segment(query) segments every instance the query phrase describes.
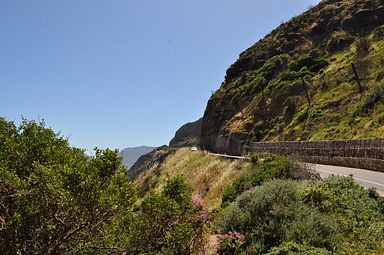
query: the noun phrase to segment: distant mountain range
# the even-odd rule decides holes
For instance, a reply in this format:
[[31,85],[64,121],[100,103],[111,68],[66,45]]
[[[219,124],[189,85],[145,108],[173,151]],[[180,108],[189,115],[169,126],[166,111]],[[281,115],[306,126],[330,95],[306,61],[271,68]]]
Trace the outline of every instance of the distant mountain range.
[[150,152],[156,148],[157,147],[145,146],[140,146],[138,147],[130,147],[123,149],[120,153],[120,155],[123,159],[123,164],[129,168],[130,167],[136,162],[139,157]]

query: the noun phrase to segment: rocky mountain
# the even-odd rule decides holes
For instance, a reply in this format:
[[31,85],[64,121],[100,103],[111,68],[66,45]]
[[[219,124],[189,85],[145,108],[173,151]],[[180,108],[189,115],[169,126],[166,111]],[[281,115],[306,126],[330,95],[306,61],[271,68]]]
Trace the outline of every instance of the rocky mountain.
[[173,139],[169,142],[169,147],[165,145],[157,148],[154,148],[148,152],[141,155],[128,171],[128,175],[133,178],[136,178],[140,174],[145,171],[155,167],[160,166],[167,157],[175,152],[175,148],[195,146],[199,147],[200,143],[201,131],[201,127],[202,117],[199,120],[185,124],[177,130]]
[[228,68],[224,81],[218,91],[209,99],[202,122],[202,145],[204,149],[225,153],[238,154],[244,153],[252,141],[279,140],[312,140],[372,137],[384,137],[384,38],[384,2],[380,0],[324,0],[315,7],[283,24],[241,54],[238,60]]
[[130,167],[137,161],[139,157],[150,152],[156,148],[157,147],[144,146],[140,146],[138,147],[130,147],[123,149],[120,153],[120,155],[123,159],[123,164],[129,168]]
[[201,132],[201,128],[202,118],[194,122],[191,122],[184,125],[177,130],[173,139],[170,141],[169,146],[172,147],[180,147],[195,146],[199,146],[200,144]]
[[167,157],[176,151],[176,149],[175,149],[165,145],[160,147],[156,148],[150,152],[143,155],[139,157],[139,159],[134,163],[130,169],[129,168],[128,174],[130,177],[135,178],[141,173],[154,167],[160,166]]

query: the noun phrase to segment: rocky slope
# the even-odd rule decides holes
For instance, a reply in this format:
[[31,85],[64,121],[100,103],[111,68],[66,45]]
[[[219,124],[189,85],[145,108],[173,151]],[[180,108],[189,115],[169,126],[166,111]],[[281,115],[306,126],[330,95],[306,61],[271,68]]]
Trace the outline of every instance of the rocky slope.
[[[272,140],[305,140],[336,139],[367,137],[384,137],[384,71],[382,67],[384,63],[384,2],[380,0],[323,0],[319,5],[283,24],[241,54],[238,60],[228,68],[225,79],[220,88],[209,100],[202,122],[202,147],[207,150],[235,154],[244,153],[251,141]],[[353,63],[356,72],[351,68]]]
[[132,166],[129,170],[128,174],[131,178],[135,178],[139,175],[147,170],[158,166],[162,164],[165,159],[176,151],[175,149],[165,145],[160,147],[156,148],[150,152],[141,156]]
[[175,152],[175,148],[195,146],[200,146],[201,130],[202,117],[199,120],[185,124],[177,130],[174,137],[169,143],[169,147],[165,145],[157,148],[154,148],[148,152],[140,155],[134,165],[129,169],[128,174],[130,177],[135,178],[142,173],[150,169],[160,166],[167,157]]
[[196,146],[200,145],[201,132],[201,128],[202,118],[194,122],[191,122],[184,125],[177,130],[173,139],[170,141],[169,146],[172,147],[179,147]]

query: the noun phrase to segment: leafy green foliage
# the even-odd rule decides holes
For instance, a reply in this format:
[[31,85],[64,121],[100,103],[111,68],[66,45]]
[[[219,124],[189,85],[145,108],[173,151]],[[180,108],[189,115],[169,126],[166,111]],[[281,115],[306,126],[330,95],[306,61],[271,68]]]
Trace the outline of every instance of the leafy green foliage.
[[281,245],[272,249],[265,255],[328,255],[332,254],[331,252],[325,249],[321,248],[316,248],[311,246],[299,244],[292,242],[287,242],[289,243],[284,243]]
[[265,62],[263,66],[256,70],[248,73],[244,72],[238,81],[242,85],[230,90],[229,95],[232,99],[231,98],[232,102],[236,101],[240,98],[257,94],[264,90],[268,83],[268,81],[272,79],[286,64],[288,60],[289,56],[288,54],[280,54],[282,55],[277,55],[270,58]]
[[337,220],[339,227],[339,231],[343,234],[343,239],[347,241],[342,245],[340,245],[340,249],[362,251],[374,249],[383,238],[384,232],[384,216],[381,210],[381,199],[373,195],[372,191],[368,191],[355,182],[352,177],[339,177],[331,176],[323,182],[308,189],[303,199],[308,203],[317,207],[322,212],[330,214]]
[[204,233],[206,225],[209,221],[209,213],[200,199],[191,199],[191,194],[183,181],[179,178],[175,178],[167,183],[162,194],[152,194],[146,197],[138,207],[133,216],[127,220],[123,217],[117,226],[117,233],[121,233],[115,245],[122,247],[125,246],[124,250],[130,254],[190,254],[204,248]]
[[289,69],[293,71],[299,71],[303,68],[306,67],[310,72],[315,73],[319,71],[323,68],[328,65],[328,61],[323,57],[319,56],[319,53],[315,52],[311,53],[313,54],[304,54],[295,60],[290,62],[289,65]]
[[238,232],[233,232],[231,231],[227,233],[222,235],[218,235],[219,243],[218,254],[223,255],[233,255],[238,254],[242,251],[241,247],[245,241],[245,237]]
[[121,166],[117,151],[96,149],[96,156],[91,158],[87,157],[82,150],[70,147],[67,141],[41,123],[23,121],[18,129],[13,123],[0,119],[0,217],[2,224],[0,231],[0,254],[62,254],[78,252],[87,248],[99,231],[114,218],[125,210],[129,210],[135,198],[135,191],[125,175],[125,169]]
[[235,202],[224,210],[219,226],[221,232],[236,231],[245,236],[245,245],[240,248],[247,254],[263,254],[269,251],[272,254],[335,254],[366,254],[377,250],[384,239],[384,216],[381,210],[382,200],[374,190],[366,190],[355,182],[352,177],[339,177],[331,176],[324,181],[314,182],[296,182],[285,180],[276,180],[264,183],[257,187],[240,195]]
[[223,207],[227,206],[231,202],[235,201],[236,197],[245,191],[250,189],[253,187],[260,185],[264,182],[268,180],[277,179],[284,179],[288,177],[290,171],[292,170],[293,166],[292,162],[288,158],[278,155],[271,154],[263,160],[259,160],[259,168],[257,172],[253,174],[249,175],[249,174],[242,176],[234,182],[232,186],[226,188],[223,195],[222,204]]
[[250,155],[250,158],[253,164],[256,164],[258,162],[259,158],[257,154],[256,153],[252,153],[254,154]]
[[332,250],[334,246],[335,232],[336,226],[334,221],[325,215],[321,214],[301,201],[300,193],[297,184],[291,181],[281,180],[275,180],[262,185],[242,194],[238,199],[235,204],[231,205],[221,222],[221,231],[224,232],[236,230],[246,236],[246,250],[255,254],[261,254],[278,245],[285,241],[289,241],[304,242],[317,247],[324,247]]
[[267,80],[271,80],[283,66],[287,63],[289,56],[288,54],[280,54],[282,55],[277,55],[272,57],[268,59],[264,65],[258,70],[255,72],[259,75],[263,77]]
[[318,56],[318,53],[314,54],[305,54],[301,55],[298,59],[294,60],[289,63],[289,68],[287,72],[282,75],[282,81],[294,81],[298,80],[307,76],[311,77],[318,73],[321,69],[325,68],[328,64],[328,62],[324,57]]

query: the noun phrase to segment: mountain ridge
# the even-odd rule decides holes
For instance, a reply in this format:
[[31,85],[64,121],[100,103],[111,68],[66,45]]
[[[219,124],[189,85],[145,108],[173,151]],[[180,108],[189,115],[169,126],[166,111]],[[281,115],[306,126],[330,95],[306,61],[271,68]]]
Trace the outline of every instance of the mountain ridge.
[[[207,150],[238,155],[246,153],[249,143],[255,141],[340,139],[384,136],[383,119],[383,71],[378,67],[382,66],[384,54],[384,5],[383,1],[351,0],[324,0],[315,7],[283,24],[240,54],[239,59],[227,69],[224,82],[208,101],[202,124],[202,147]],[[355,65],[356,73],[352,72],[351,63]]]
[[119,153],[123,160],[122,163],[129,168],[136,162],[139,157],[143,155],[148,153],[156,148],[156,147],[141,145],[143,146],[129,147],[125,148],[122,150]]

